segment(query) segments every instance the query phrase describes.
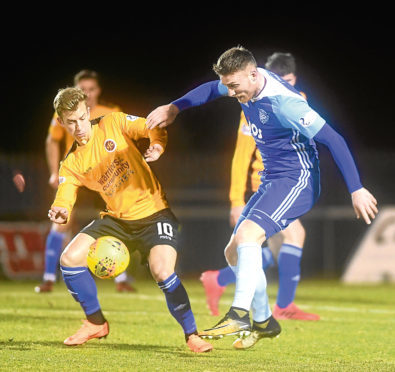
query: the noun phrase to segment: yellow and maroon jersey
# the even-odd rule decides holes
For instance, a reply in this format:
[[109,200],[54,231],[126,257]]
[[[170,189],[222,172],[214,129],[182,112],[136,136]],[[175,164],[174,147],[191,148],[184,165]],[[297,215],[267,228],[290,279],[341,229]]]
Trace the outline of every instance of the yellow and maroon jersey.
[[[59,142],[63,140],[65,141],[64,147],[65,149],[65,156],[67,152],[68,152],[72,145],[74,141],[73,137],[71,136],[57,120],[58,116],[55,111],[49,127],[48,132],[52,139]],[[94,108],[90,110],[90,118],[94,119],[112,112],[118,112],[122,110],[117,106],[107,106],[99,104],[94,107]]]
[[[255,141],[251,134],[250,128],[242,110],[240,118],[236,144],[234,155],[232,160],[231,177],[231,183],[229,195],[231,207],[244,206],[245,204],[245,195],[248,185],[252,192],[257,191],[261,182],[259,172],[264,169],[262,158],[256,147]],[[305,92],[300,92],[301,95],[306,98]]]
[[240,121],[234,155],[232,160],[231,177],[231,183],[229,195],[231,203],[231,207],[241,206],[245,205],[245,194],[249,181],[251,189],[255,192],[258,188],[260,184],[260,177],[258,173],[259,171],[263,170],[263,165],[262,158],[256,147],[255,141],[250,131],[250,128],[242,110],[240,117]]
[[66,208],[70,214],[76,200],[78,187],[84,186],[99,193],[106,203],[106,210],[101,215],[107,214],[117,218],[128,220],[137,220],[151,215],[168,207],[162,187],[137,147],[136,140],[149,137],[151,145],[158,144],[165,148],[167,141],[167,133],[165,129],[155,128],[150,130],[146,127],[146,119],[118,112],[109,114],[92,121],[92,134],[87,144],[79,147],[75,141],[72,149],[61,165],[59,173],[59,184],[53,206]]

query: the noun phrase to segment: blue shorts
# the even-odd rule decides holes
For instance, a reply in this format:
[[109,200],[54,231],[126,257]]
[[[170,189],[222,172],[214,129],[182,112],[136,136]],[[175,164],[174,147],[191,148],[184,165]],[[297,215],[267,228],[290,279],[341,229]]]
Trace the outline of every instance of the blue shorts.
[[267,239],[280,231],[285,229],[288,225],[309,211],[318,199],[320,192],[320,174],[318,169],[301,170],[284,173],[284,176],[274,177],[270,179],[264,179],[258,190],[252,195],[245,207],[234,229],[235,234],[241,222],[247,219],[253,221],[265,230]]

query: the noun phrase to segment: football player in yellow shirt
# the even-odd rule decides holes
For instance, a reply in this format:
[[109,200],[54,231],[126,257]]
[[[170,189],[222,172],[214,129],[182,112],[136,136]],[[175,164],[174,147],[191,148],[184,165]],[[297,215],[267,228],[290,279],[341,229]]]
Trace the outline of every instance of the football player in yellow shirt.
[[[184,332],[187,345],[194,352],[204,352],[212,350],[212,346],[198,336],[196,324],[187,293],[175,271],[178,245],[178,222],[170,209],[161,186],[147,162],[157,160],[163,152],[167,141],[167,131],[159,128],[148,130],[145,119],[119,112],[109,114],[91,121],[85,95],[80,88],[67,88],[59,91],[53,103],[60,122],[75,140],[70,152],[62,163],[59,172],[59,186],[48,216],[53,223],[66,224],[77,197],[77,188],[84,186],[100,194],[106,204],[106,208],[101,214],[100,218],[93,221],[80,231],[68,245],[61,255],[60,264],[63,277],[68,290],[84,310],[86,317],[81,328],[63,342],[67,345],[84,344],[88,339],[106,337],[109,332],[108,321],[104,318],[98,299],[95,281],[87,267],[87,256],[89,248],[99,236],[110,235],[123,241],[130,250],[138,250],[145,261],[147,261],[153,278],[164,293],[169,311],[181,326]],[[143,156],[135,142],[141,138],[149,138],[150,144]]]
[[[69,223],[65,225],[52,224],[51,228],[46,240],[45,253],[45,269],[42,283],[34,288],[37,293],[51,292],[57,277],[58,264],[60,255],[67,238],[71,233],[73,222],[69,218]],[[59,163],[70,149],[74,139],[57,120],[58,114],[55,112],[49,127],[46,142],[46,153],[47,161],[50,173],[49,185],[56,190],[58,186],[58,179]],[[74,86],[81,88],[88,95],[87,103],[90,110],[90,114],[93,119],[111,112],[121,111],[119,107],[114,105],[104,104],[100,102],[101,88],[97,72],[90,70],[82,70],[74,76]],[[134,292],[135,288],[129,284],[126,272],[115,278],[116,288],[118,292]]]
[[[284,230],[268,239],[268,246],[263,247],[262,252],[263,270],[274,264],[274,256],[277,256],[279,276],[279,287],[276,304],[273,309],[273,316],[278,319],[319,320],[319,315],[305,312],[296,306],[293,302],[300,277],[300,263],[305,237],[305,229],[298,218]],[[238,133],[231,171],[231,185],[229,195],[231,204],[230,217],[230,225],[234,227],[241,214],[244,207],[251,194],[257,191],[261,182],[259,173],[263,170],[262,157],[257,149],[248,124],[242,111],[241,113]],[[218,303],[227,285],[235,282],[235,275],[231,268],[228,266],[219,270],[211,270],[203,272],[200,278],[205,289],[207,304],[212,315],[219,315]],[[295,60],[292,54],[276,52],[269,56],[265,68],[275,73],[294,87],[297,81]],[[246,190],[248,185],[251,190]],[[301,91],[302,96],[306,95]]]

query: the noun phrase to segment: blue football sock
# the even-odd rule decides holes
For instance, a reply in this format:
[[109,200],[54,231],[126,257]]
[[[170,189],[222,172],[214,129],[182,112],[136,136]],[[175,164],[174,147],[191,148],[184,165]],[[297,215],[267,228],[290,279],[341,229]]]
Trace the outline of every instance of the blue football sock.
[[79,302],[87,316],[92,314],[100,310],[100,306],[97,295],[97,289],[95,281],[87,267],[67,267],[60,265],[64,281],[69,291],[77,302]]
[[191,307],[187,293],[176,273],[174,273],[165,280],[157,283],[160,289],[164,292],[168,308],[171,314],[182,327],[186,335],[196,333],[197,329],[195,319],[191,309]]
[[300,278],[300,263],[303,249],[289,244],[283,244],[280,249],[278,259],[279,281],[279,288],[277,298],[277,304],[280,308],[284,308],[294,301],[296,291]]
[[[219,274],[217,278],[217,281],[220,286],[226,286],[229,284],[235,283],[236,281],[236,276],[230,265],[219,270]],[[267,247],[263,247],[262,250],[262,266],[263,270],[266,270],[270,265],[271,267],[274,263],[274,259],[271,250]]]
[[233,270],[228,266],[219,270],[219,274],[217,278],[217,281],[219,285],[223,287],[228,285],[229,284],[235,283],[236,279],[235,272],[234,274]]
[[56,281],[56,275],[58,267],[60,255],[63,247],[64,237],[65,239],[65,234],[61,233],[51,230],[47,237],[45,249],[45,271],[43,277],[44,281]]
[[270,249],[267,246],[262,248],[262,266],[263,270],[265,270],[269,267],[274,265],[275,262],[274,259],[273,255]]

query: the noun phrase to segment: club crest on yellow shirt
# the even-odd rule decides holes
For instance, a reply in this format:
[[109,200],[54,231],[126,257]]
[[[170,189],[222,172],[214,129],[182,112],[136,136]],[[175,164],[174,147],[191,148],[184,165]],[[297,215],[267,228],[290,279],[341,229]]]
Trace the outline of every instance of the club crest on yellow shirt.
[[104,145],[106,151],[109,152],[113,152],[116,148],[117,146],[114,140],[110,139],[106,139],[108,140],[105,140]]

